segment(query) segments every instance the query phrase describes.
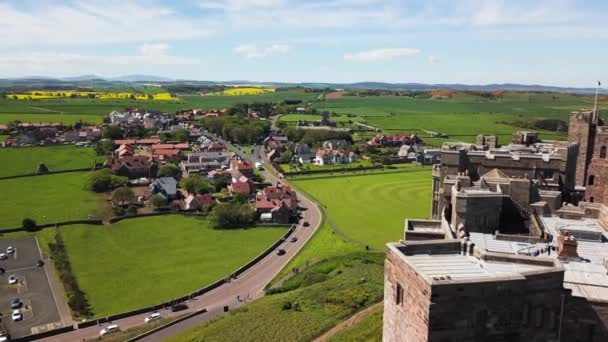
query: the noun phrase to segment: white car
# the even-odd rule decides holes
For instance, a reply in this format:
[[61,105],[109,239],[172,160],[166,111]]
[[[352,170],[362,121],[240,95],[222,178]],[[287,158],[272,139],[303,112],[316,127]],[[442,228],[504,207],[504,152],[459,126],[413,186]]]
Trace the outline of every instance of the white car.
[[7,333],[3,331],[0,331],[0,342],[4,342],[9,341],[9,337]]
[[102,329],[99,334],[100,336],[104,336],[108,334],[109,334],[120,331],[118,325],[114,324],[112,325],[110,325],[105,328]]
[[0,253],[0,260],[6,260],[8,258],[6,254],[4,253]]
[[145,318],[145,322],[148,323],[162,318],[161,314],[157,312],[155,312]]
[[15,252],[15,248],[12,246],[8,246],[6,250],[7,255],[8,254],[11,254]]
[[19,321],[23,319],[23,317],[20,311],[21,310],[15,309],[17,310],[13,310],[12,315],[12,320],[15,321]]
[[17,279],[14,275],[10,275],[12,276],[9,276],[8,280],[8,284],[10,285],[17,284]]

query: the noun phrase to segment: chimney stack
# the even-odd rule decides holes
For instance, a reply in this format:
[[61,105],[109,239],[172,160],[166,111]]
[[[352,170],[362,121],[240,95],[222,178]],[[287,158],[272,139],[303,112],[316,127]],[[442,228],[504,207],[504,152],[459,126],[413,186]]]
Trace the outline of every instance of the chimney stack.
[[573,258],[578,258],[577,249],[578,244],[575,238],[569,232],[565,232],[558,237],[558,257]]

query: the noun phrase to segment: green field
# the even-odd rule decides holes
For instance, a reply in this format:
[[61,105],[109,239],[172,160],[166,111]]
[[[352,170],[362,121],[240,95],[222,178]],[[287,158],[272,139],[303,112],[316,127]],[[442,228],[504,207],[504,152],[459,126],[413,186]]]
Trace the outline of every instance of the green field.
[[383,317],[383,308],[381,305],[375,307],[364,317],[362,319],[351,326],[337,333],[328,340],[331,342],[352,342],[356,341],[365,342],[378,342],[382,341]]
[[102,203],[102,196],[82,189],[90,172],[72,172],[67,173],[0,180],[0,187],[2,191],[0,198],[0,230],[10,228],[20,227],[23,218],[28,217],[32,218],[40,224],[79,219],[85,219],[90,215],[96,215]]
[[[310,122],[322,119],[321,115],[297,114],[285,114],[280,117],[279,121],[290,122],[296,122],[302,120]],[[349,117],[345,115],[338,116],[331,116],[330,121],[343,122],[354,121],[352,122],[363,121],[358,117]]]
[[[343,164],[327,165],[320,165],[309,163],[311,164],[304,164],[299,168],[304,171],[311,170],[330,170],[347,168],[351,168],[355,169],[359,167],[368,167],[373,166],[373,162],[366,160],[359,160],[352,163]],[[283,171],[288,172],[294,172],[299,170],[293,166],[289,164],[279,164],[283,169]]]
[[104,158],[96,155],[94,148],[77,147],[73,145],[61,145],[57,146],[37,147],[9,148],[4,148],[0,149],[0,165],[3,165],[0,169],[0,177],[32,173],[36,172],[39,163],[44,163],[50,171],[56,171],[89,167],[93,166],[95,161],[102,162]]
[[383,296],[383,253],[354,253],[343,256],[329,259],[310,268],[284,283],[279,294],[268,295],[236,311],[201,326],[172,337],[168,341],[288,341],[310,341],[356,312],[381,300]]
[[16,114],[0,113],[0,124],[6,124],[13,121],[30,122],[47,122],[60,123],[64,125],[72,125],[80,121],[90,124],[100,124],[102,121],[102,116],[71,114],[46,113],[42,114]]
[[218,230],[211,229],[207,219],[171,215],[127,220],[108,226],[66,226],[61,229],[70,261],[80,287],[85,292],[96,318],[160,303],[186,294],[209,284],[228,275],[260,253],[283,235],[287,229],[279,227],[260,227],[252,229]]
[[[425,135],[421,130],[440,132],[450,135],[450,140],[473,141],[477,133],[497,134],[502,136],[502,141],[506,141],[513,131],[519,129],[509,124],[515,120],[544,119],[559,119],[567,121],[570,111],[593,107],[593,97],[568,94],[551,94],[508,92],[501,99],[491,100],[468,94],[460,94],[450,99],[423,99],[401,96],[345,97],[317,102],[315,108],[332,112],[357,115],[366,120],[369,125],[391,132],[417,132]],[[542,136],[546,138],[563,138],[565,134],[551,134]],[[600,109],[608,109],[608,103],[600,103]],[[447,139],[431,139],[435,143],[439,143]]]
[[325,206],[330,222],[349,237],[378,249],[384,249],[384,244],[391,241],[397,241],[403,237],[404,221],[408,217],[423,218],[428,217],[430,212],[431,178],[430,168],[411,165],[408,167],[400,168],[400,172],[395,172],[364,174],[352,173],[346,176],[312,177],[304,177],[290,180],[291,184],[311,195]]

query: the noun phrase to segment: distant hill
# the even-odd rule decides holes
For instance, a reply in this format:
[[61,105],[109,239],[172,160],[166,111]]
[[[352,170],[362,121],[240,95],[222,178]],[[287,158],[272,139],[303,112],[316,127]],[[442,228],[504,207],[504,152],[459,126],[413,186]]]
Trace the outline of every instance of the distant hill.
[[[559,92],[570,93],[591,94],[595,93],[595,88],[558,87],[554,86],[538,85],[513,84],[509,83],[501,84],[472,85],[460,84],[441,84],[407,83],[368,82],[346,83],[317,83],[309,82],[297,83],[275,82],[253,82],[245,80],[217,81],[193,80],[180,79],[176,80],[158,76],[133,74],[109,78],[105,78],[95,75],[86,75],[71,77],[55,78],[40,76],[0,79],[0,87],[25,87],[32,88],[42,86],[46,87],[59,86],[65,87],[67,86],[86,87],[92,84],[96,87],[127,86],[135,83],[153,82],[168,85],[177,85],[181,84],[192,85],[239,85],[246,84],[279,87],[299,87],[319,89],[329,88],[334,89],[374,89],[397,90],[418,90],[422,91],[435,90],[495,91],[500,90],[517,91]],[[608,94],[608,89],[600,89],[601,94]]]

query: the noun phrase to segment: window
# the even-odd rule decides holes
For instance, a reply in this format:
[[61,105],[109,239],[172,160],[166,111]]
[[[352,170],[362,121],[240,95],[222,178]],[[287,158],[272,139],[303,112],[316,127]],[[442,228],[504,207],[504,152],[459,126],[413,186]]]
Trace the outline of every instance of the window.
[[588,185],[593,185],[594,183],[595,177],[594,175],[590,175],[588,179]]
[[401,305],[403,302],[404,290],[401,284],[397,283],[396,289],[396,293],[395,300],[397,305]]
[[600,158],[606,158],[607,151],[607,147],[606,146],[602,146],[600,149]]
[[589,202],[593,203],[594,201],[594,197],[590,197]]

